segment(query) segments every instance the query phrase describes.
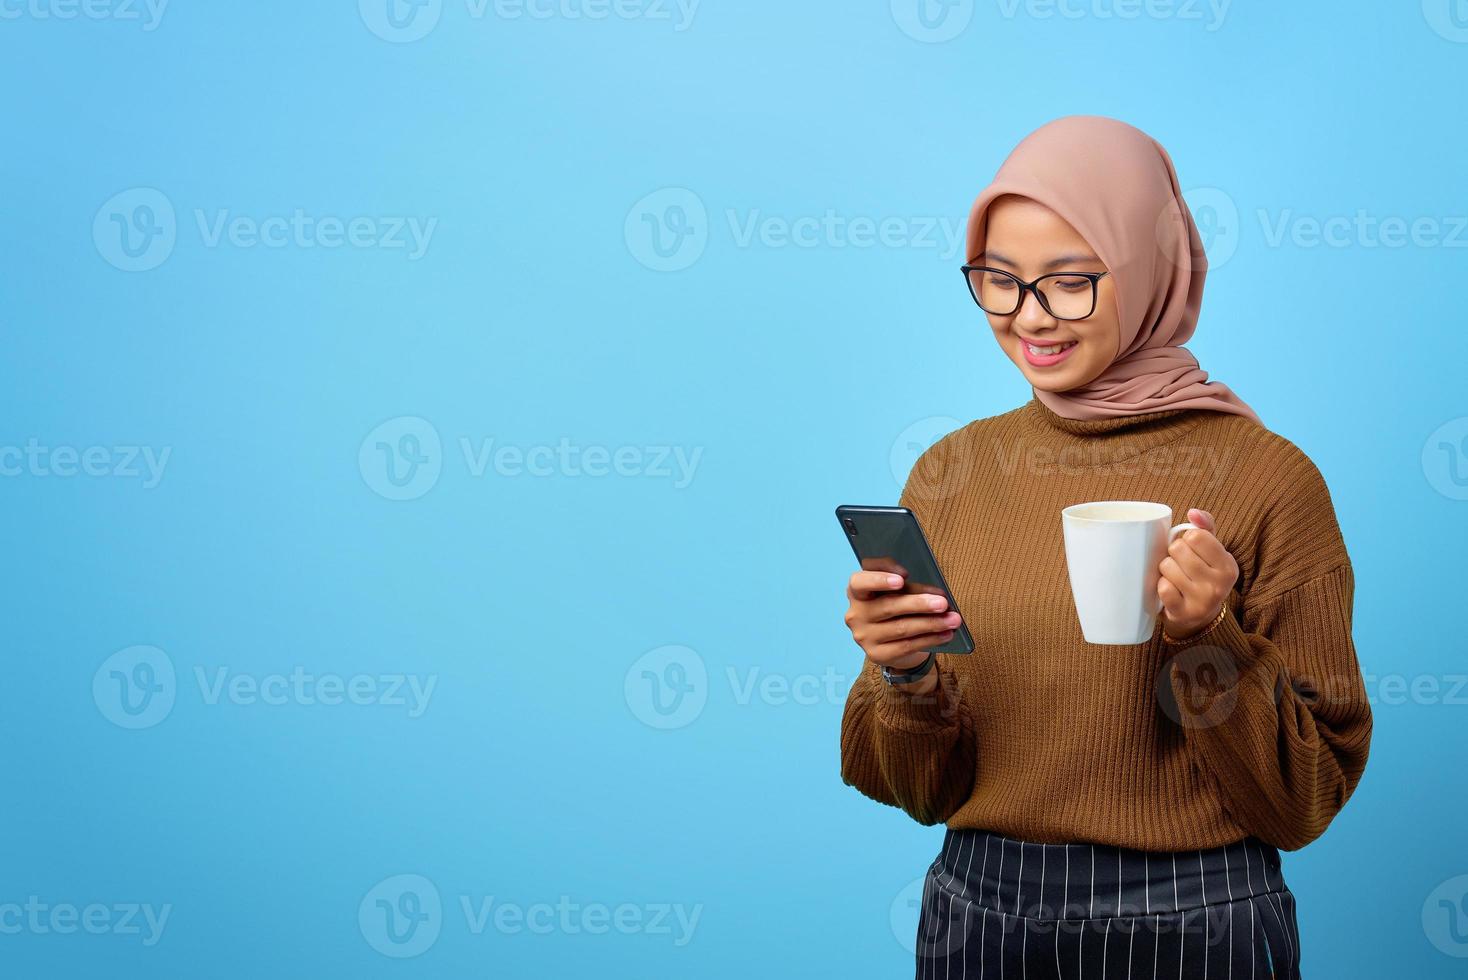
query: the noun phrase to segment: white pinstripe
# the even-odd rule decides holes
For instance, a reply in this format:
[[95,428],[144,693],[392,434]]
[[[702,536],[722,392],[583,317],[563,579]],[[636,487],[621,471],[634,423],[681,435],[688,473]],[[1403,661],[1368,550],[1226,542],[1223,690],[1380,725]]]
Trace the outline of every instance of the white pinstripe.
[[1251,980],[1255,979],[1255,920],[1253,900],[1251,896],[1248,905],[1250,914],[1251,934],[1250,932],[1251,961],[1250,976]]
[[1271,901],[1271,909],[1275,909],[1275,903],[1279,904],[1276,916],[1287,943],[1291,963],[1296,962],[1295,948],[1290,927],[1286,924],[1285,919],[1282,899],[1279,898],[1277,893],[1272,893],[1268,896]]
[[1043,901],[1044,903],[1045,886],[1047,882],[1048,850],[1048,845],[1042,843],[1042,873],[1041,890],[1040,909],[1043,913],[1044,908]]
[[986,965],[986,957],[984,957],[982,952],[985,948],[984,942],[987,926],[987,911],[981,908],[981,915],[982,919],[980,948],[981,952],[980,960],[981,966],[980,980],[982,980]]
[[1144,912],[1150,914],[1150,854],[1144,851]]
[[1005,855],[1005,840],[1001,838],[1001,859],[996,886],[996,890],[995,903],[996,909],[1002,909],[1002,900],[1001,889],[1003,874],[1003,870]]
[[[1021,920],[1022,934],[1022,975],[1027,980],[1028,959],[1027,954],[1028,920]],[[1022,886],[1022,873],[1024,858],[1024,844],[1021,842],[1021,859],[1019,873],[1016,880],[1017,891],[1016,906],[1016,915],[1019,916],[1020,896]],[[1042,879],[1042,895],[1043,893],[1043,877]]]
[[980,895],[982,901],[982,880],[986,875],[989,847],[990,842],[992,838],[986,835],[986,843],[984,864],[981,870]]
[[[969,913],[971,909],[971,902],[966,899],[966,907],[964,921],[964,926],[965,946],[967,943],[967,924]],[[962,978],[966,978],[967,963],[970,957],[965,954],[963,960],[963,967]]]
[[[951,973],[952,937],[951,921],[952,899],[950,894],[949,909],[949,913],[946,924],[945,978],[947,980]],[[960,855],[961,853],[961,843],[960,845]],[[952,879],[950,874],[950,884]]]
[[1231,979],[1233,975],[1232,938],[1232,929],[1233,907],[1232,901],[1228,904],[1229,916],[1229,920],[1224,947],[1227,951],[1228,963],[1228,977]]
[[[929,894],[931,890],[934,894],[936,902],[936,876],[930,875],[925,877],[923,899],[920,904],[919,927],[918,938],[920,945],[925,944],[926,926],[922,913],[925,906],[931,911],[932,907],[929,903]],[[925,978],[928,974],[930,957],[924,955],[920,975]]]
[[[1063,889],[1063,901],[1061,909],[1060,918],[1064,917],[1065,907],[1068,903],[1068,884],[1069,844],[1064,845],[1066,862]],[[1061,930],[1057,922],[1055,949],[1057,978],[1062,978],[1062,972],[1060,958],[1060,938]]]
[[[1001,939],[1000,974],[1001,980],[1003,979],[1005,973],[1006,963],[1004,957],[1004,948],[1007,937],[1007,928],[1004,922],[1005,914],[1001,911],[996,912],[1000,915]],[[1003,854],[1003,844],[1001,841],[1001,858]]]
[[1185,961],[1186,912],[1182,912],[1179,924],[1180,939],[1179,952],[1179,980],[1182,980],[1183,974],[1183,965]]
[[1204,980],[1207,978],[1209,954],[1211,946],[1210,938],[1211,930],[1211,918],[1207,912],[1206,880],[1205,876],[1201,848],[1198,852],[1200,875],[1200,888],[1202,895],[1205,931],[1204,940],[1205,953],[1204,966]]
[[1160,915],[1157,915],[1154,921],[1155,942],[1154,943],[1154,961],[1153,980],[1156,980],[1159,952],[1160,954]]
[[[1088,919],[1093,918],[1094,908],[1095,856],[1095,845],[1089,845],[1091,857],[1090,904],[1088,912]],[[1083,977],[1083,966],[1082,953],[1086,929],[1084,926],[1079,933],[1077,952],[1078,974],[1078,980]]]
[[[1185,914],[1180,919],[1179,938],[1179,980],[1182,980],[1184,956],[1185,930],[1182,926],[1185,922]],[[1172,857],[1172,873],[1174,889],[1174,913],[1180,909],[1176,863],[1176,857],[1175,852]],[[1160,935],[1157,941],[1160,947]]]
[[1232,940],[1231,936],[1233,913],[1233,900],[1226,844],[1222,851],[1225,867],[1225,879],[1229,901],[1228,910],[1229,914],[1228,939],[1225,947],[1228,951],[1228,976],[1231,980],[1233,973]]
[[1109,947],[1109,932],[1112,919],[1108,917],[1106,924],[1105,935],[1103,945],[1103,969],[1102,980],[1105,980],[1107,971],[1109,964],[1106,955],[1107,948]]
[[1016,899],[1015,914],[1017,917],[1020,913],[1022,889],[1022,875],[1024,860],[1024,843],[1020,842],[1019,846],[1021,851],[1020,863],[1016,878]]

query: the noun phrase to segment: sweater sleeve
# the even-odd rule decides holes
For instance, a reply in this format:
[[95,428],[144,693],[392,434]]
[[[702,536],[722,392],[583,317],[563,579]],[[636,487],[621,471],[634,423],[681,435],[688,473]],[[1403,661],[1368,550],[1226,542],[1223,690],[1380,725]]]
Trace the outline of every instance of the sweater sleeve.
[[925,696],[911,695],[886,684],[876,666],[868,660],[848,695],[841,725],[841,771],[843,780],[874,800],[901,808],[921,824],[930,825],[947,820],[969,797],[975,776],[974,738],[970,726],[964,723],[961,694],[956,679],[940,654],[934,669],[940,673],[937,690]]
[[1230,616],[1174,648],[1168,666],[1173,703],[1170,712],[1180,724],[1200,770],[1218,786],[1227,811],[1244,830],[1284,850],[1297,850],[1320,836],[1356,788],[1366,766],[1373,721],[1352,638],[1354,577],[1324,484],[1307,460],[1283,499],[1264,522],[1257,554],[1257,572],[1245,597],[1234,591],[1229,600]]
[[[947,654],[939,654],[933,669],[938,673],[938,687],[926,696],[911,695],[883,681],[878,666],[867,660],[846,699],[840,733],[841,775],[844,782],[877,801],[901,808],[921,824],[930,825],[945,821],[969,798],[975,779],[975,738],[964,704],[960,681],[947,662]],[[956,430],[937,442],[919,457],[909,476],[898,503],[914,512],[937,555],[942,555],[947,502],[960,486],[967,472],[967,457],[958,437],[963,430]]]

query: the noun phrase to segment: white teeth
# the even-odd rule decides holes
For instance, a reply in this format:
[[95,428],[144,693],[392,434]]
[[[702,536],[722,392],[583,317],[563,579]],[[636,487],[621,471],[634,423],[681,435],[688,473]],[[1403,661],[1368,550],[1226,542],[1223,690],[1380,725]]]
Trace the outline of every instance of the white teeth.
[[1062,344],[1044,347],[1040,347],[1027,343],[1026,346],[1031,353],[1039,355],[1049,355],[1058,353],[1076,344],[1074,341]]

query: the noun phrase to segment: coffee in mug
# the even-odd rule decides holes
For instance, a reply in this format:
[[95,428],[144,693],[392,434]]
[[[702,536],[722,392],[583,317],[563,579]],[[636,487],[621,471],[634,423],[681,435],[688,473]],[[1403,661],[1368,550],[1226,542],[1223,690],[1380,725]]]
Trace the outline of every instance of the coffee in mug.
[[1160,565],[1172,540],[1179,534],[1198,525],[1186,522],[1172,525],[1172,508],[1165,504],[1140,501],[1095,501],[1068,506],[1061,511],[1066,561],[1074,603],[1085,641],[1093,644],[1130,645],[1149,641],[1162,608],[1157,592]]

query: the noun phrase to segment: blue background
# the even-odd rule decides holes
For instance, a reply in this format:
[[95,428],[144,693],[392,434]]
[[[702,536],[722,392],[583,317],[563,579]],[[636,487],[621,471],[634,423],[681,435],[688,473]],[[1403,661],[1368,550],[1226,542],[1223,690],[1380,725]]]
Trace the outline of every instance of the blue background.
[[[861,660],[840,620],[852,558],[830,513],[837,502],[896,502],[913,441],[1018,406],[1030,393],[962,289],[950,233],[1014,143],[1045,120],[1077,111],[1118,116],[1153,134],[1172,154],[1215,259],[1194,353],[1318,464],[1330,485],[1357,574],[1355,640],[1377,711],[1370,765],[1357,794],[1321,840],[1284,858],[1299,904],[1308,976],[1458,976],[1468,953],[1436,903],[1468,892],[1461,772],[1468,705],[1461,624],[1468,454],[1462,311],[1465,119],[1455,100],[1468,70],[1468,11],[1418,4],[1167,5],[1127,18],[1108,0],[1073,0],[1065,7],[960,2],[930,33],[906,5],[703,1],[691,18],[647,0],[596,20],[575,0],[520,18],[447,0],[393,29],[379,1],[171,3],[151,31],[142,7],[65,20],[66,0],[27,0],[0,19],[0,76],[5,88],[3,446],[97,448],[101,477],[27,462],[0,478],[6,532],[0,905],[108,906],[100,935],[25,926],[0,931],[0,971],[9,976],[682,976],[909,975],[913,885],[938,849],[942,833],[862,798],[838,779],[841,702]],[[212,242],[197,222],[294,215],[436,221],[428,249]],[[367,704],[209,695],[218,671],[256,683],[297,670],[368,684]],[[507,457],[477,472],[462,448],[624,450],[622,471],[598,476],[562,459],[534,474]],[[1415,243],[1391,246],[1354,226],[1332,245],[1313,241],[1301,219],[1355,219],[1427,221]],[[139,188],[154,188],[174,211],[173,239],[134,235],[152,269],[131,272],[113,216],[167,232],[166,214],[138,212]],[[163,714],[132,730],[120,682],[141,644]],[[404,913],[398,875],[414,875],[422,952],[401,960],[377,899]],[[126,902],[171,909],[158,941],[116,927]],[[889,225],[884,243],[834,221],[795,243],[779,224],[827,216]],[[476,931],[462,909],[489,899],[533,915]],[[126,446],[170,453],[160,481],[127,475]],[[387,696],[393,675],[436,685],[421,714]],[[584,909],[599,903],[625,920],[601,934]],[[1417,698],[1382,683],[1392,675],[1439,687]],[[658,446],[699,455],[686,481]]]

